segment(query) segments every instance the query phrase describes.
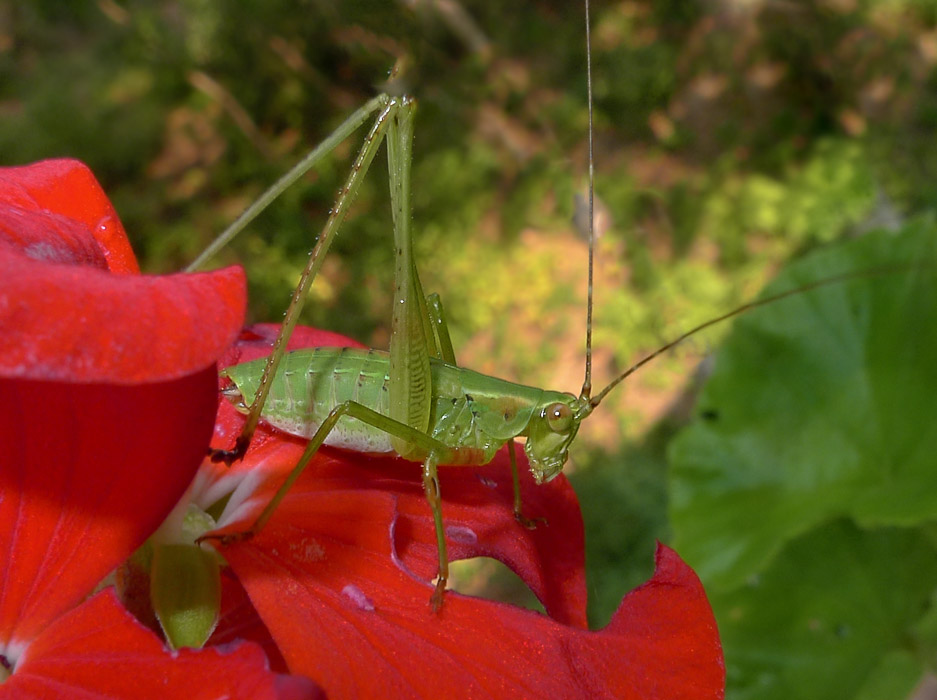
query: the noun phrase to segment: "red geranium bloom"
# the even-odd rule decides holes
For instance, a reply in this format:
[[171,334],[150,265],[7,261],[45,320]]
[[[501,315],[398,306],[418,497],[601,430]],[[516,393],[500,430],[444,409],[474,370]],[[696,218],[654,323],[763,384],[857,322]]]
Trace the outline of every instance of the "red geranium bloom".
[[[87,169],[69,160],[0,172],[0,278],[0,430],[4,448],[0,473],[0,656],[11,675],[0,691],[18,697],[87,694],[263,697],[286,692],[309,694],[314,688],[294,677],[278,679],[267,671],[259,643],[275,669],[308,675],[333,696],[396,695],[721,698],[725,672],[715,622],[697,577],[668,548],[661,547],[652,581],[627,596],[610,624],[598,633],[586,630],[581,518],[575,497],[564,478],[538,488],[524,475],[525,503],[531,515],[547,515],[551,524],[529,533],[514,522],[505,459],[482,468],[442,470],[444,509],[452,559],[486,555],[508,562],[541,598],[550,617],[449,592],[440,615],[432,614],[428,601],[436,554],[432,522],[414,464],[323,449],[258,537],[221,550],[236,575],[223,578],[222,621],[210,643],[226,646],[167,654],[159,639],[129,616],[108,590],[86,600],[93,586],[152,533],[183,493],[206,447],[217,400],[216,359],[240,323],[244,280],[234,271],[156,279],[135,277],[135,263],[115,215]],[[204,507],[230,495],[219,523],[228,531],[241,529],[254,518],[299,457],[303,442],[264,429],[244,462],[230,470],[205,462],[189,495]],[[246,332],[225,359],[230,364],[268,351],[269,328]],[[242,418],[224,401],[215,428],[215,445],[230,446]],[[293,345],[346,343],[301,330]]]
[[[243,635],[261,642],[284,669],[312,677],[331,697],[568,697],[722,698],[725,672],[715,620],[698,578],[671,550],[660,545],[653,579],[627,596],[607,628],[593,633],[586,628],[583,528],[578,504],[565,476],[539,487],[525,471],[523,489],[527,513],[548,518],[549,524],[530,531],[514,522],[509,462],[503,450],[490,466],[440,469],[443,507],[451,559],[490,556],[509,564],[537,594],[549,616],[448,591],[439,615],[428,605],[437,558],[433,524],[416,465],[399,459],[372,457],[325,448],[316,456],[265,527],[255,538],[220,548],[247,594],[230,581],[226,613],[213,638],[216,643]],[[193,495],[203,507],[233,491],[219,522],[221,532],[243,530],[257,515],[301,456],[306,442],[262,427],[244,461],[229,469],[205,462]],[[268,353],[276,328],[262,325],[248,330],[222,364],[246,361]],[[230,448],[243,420],[227,402],[221,402],[214,446]],[[291,347],[353,344],[342,337],[298,328]]]
[[275,697],[279,691],[309,690],[306,680],[281,681],[267,669],[265,656],[255,644],[169,654],[160,639],[125,612],[110,588],[90,597],[95,587],[152,533],[187,488],[204,454],[212,429],[217,399],[216,359],[232,340],[243,319],[244,282],[241,270],[230,269],[202,275],[141,277],[120,222],[90,171],[77,161],[59,160],[0,171],[0,614],[0,697]]

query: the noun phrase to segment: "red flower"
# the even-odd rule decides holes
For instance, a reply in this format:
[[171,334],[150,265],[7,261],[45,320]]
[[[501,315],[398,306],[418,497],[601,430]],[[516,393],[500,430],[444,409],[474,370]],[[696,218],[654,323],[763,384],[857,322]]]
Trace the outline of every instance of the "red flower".
[[159,639],[123,610],[110,588],[88,599],[97,584],[151,535],[188,486],[209,442],[217,401],[216,359],[232,340],[243,317],[244,282],[241,270],[230,269],[202,275],[141,277],[120,222],[92,174],[79,162],[58,159],[20,168],[0,169],[0,504],[0,680],[0,697],[66,697],[84,695],[152,697],[274,697],[279,689],[260,649],[253,645],[169,654]]
[[[485,468],[441,468],[443,507],[452,560],[486,555],[504,561],[520,575],[543,602],[549,616],[448,591],[441,613],[433,614],[429,604],[436,559],[432,519],[423,495],[417,464],[323,448],[296,483],[265,528],[253,539],[219,548],[247,593],[239,592],[235,581],[228,581],[233,596],[212,641],[222,641],[243,635],[260,642],[290,671],[310,676],[332,697],[381,696],[719,698],[723,696],[724,666],[713,614],[697,577],[669,548],[659,546],[655,576],[625,598],[608,627],[595,633],[586,629],[582,522],[577,500],[565,477],[537,487],[527,473],[523,483],[525,506],[531,516],[547,516],[549,523],[530,532],[513,520],[509,464],[503,452]],[[219,522],[222,532],[243,530],[256,516],[302,454],[305,442],[262,427],[244,461],[229,470],[206,462],[194,489],[194,497],[204,506],[233,491]],[[275,329],[265,326],[246,331],[224,365],[267,354]],[[243,419],[224,401],[216,425],[216,447],[230,447]],[[292,346],[351,344],[343,338],[301,328]]]
[[[96,694],[171,697],[309,695],[316,689],[298,677],[277,677],[267,670],[262,648],[274,670],[304,674],[334,696],[389,695],[722,698],[724,672],[716,625],[698,579],[669,548],[660,547],[655,577],[627,597],[610,624],[598,633],[586,630],[582,526],[576,497],[563,477],[539,488],[524,474],[525,503],[531,516],[547,516],[550,525],[528,532],[513,521],[507,464],[503,456],[484,468],[443,469],[441,484],[452,559],[492,555],[513,567],[542,600],[550,617],[450,592],[439,616],[428,604],[436,555],[432,523],[415,464],[323,449],[258,537],[221,550],[231,566],[222,580],[222,619],[207,649],[168,654],[160,640],[129,615],[109,590],[87,599],[94,586],[138,547],[177,505],[206,449],[217,402],[216,359],[232,340],[243,309],[243,276],[236,270],[161,278],[140,277],[116,216],[88,170],[74,161],[57,161],[0,172],[0,566],[0,663],[12,674],[0,688],[0,698]],[[188,496],[205,508],[226,497],[220,523],[225,531],[242,529],[266,502],[302,453],[303,442],[263,429],[244,462],[230,469],[204,462]],[[230,364],[269,351],[269,328],[245,333],[224,359]],[[231,446],[242,418],[222,401],[215,427],[215,446]],[[343,339],[300,329],[293,345],[346,343]]]

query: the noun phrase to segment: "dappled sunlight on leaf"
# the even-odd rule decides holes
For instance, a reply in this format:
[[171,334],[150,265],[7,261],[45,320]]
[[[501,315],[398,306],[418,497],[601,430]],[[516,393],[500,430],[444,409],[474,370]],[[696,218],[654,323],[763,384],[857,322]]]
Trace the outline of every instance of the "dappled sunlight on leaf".
[[671,505],[678,549],[697,565],[704,580],[720,588],[733,588],[761,569],[788,539],[830,518],[846,514],[867,525],[908,525],[937,516],[937,492],[932,488],[936,430],[931,406],[937,377],[932,348],[937,347],[937,277],[933,269],[937,236],[933,223],[926,219],[910,224],[901,235],[876,233],[801,261],[778,280],[774,289],[792,289],[843,270],[864,270],[890,265],[912,266],[832,285],[766,307],[737,320],[733,334],[715,361],[715,370],[699,400],[700,419],[672,444]]
[[932,408],[937,379],[934,350],[937,345],[937,230],[931,217],[920,217],[897,233],[875,232],[792,264],[767,292],[794,288],[845,270],[888,269],[800,294],[740,318],[714,362],[715,368],[699,399],[697,420],[671,444],[670,504],[676,544],[710,588],[730,662],[730,682],[741,698],[901,697],[905,698],[926,668],[936,638],[932,629],[917,639],[915,627],[924,615],[933,616],[934,571],[932,525],[937,512],[934,472],[937,426]]

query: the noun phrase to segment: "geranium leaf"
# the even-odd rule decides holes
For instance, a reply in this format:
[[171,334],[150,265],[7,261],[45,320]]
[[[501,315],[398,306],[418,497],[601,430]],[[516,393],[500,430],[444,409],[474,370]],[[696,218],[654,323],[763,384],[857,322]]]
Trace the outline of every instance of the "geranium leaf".
[[922,664],[894,654],[910,650],[911,629],[929,603],[937,573],[937,553],[929,539],[912,530],[884,529],[870,533],[839,519],[790,542],[762,574],[740,589],[713,595],[713,606],[722,612],[720,625],[726,656],[729,660],[729,682],[735,698],[757,700],[852,698],[878,687],[878,693],[866,697],[907,697],[924,670]]
[[910,525],[937,517],[937,490],[933,489],[933,456],[937,451],[937,417],[932,409],[937,373],[933,350],[937,345],[937,230],[929,219],[910,224],[901,234],[872,234],[799,262],[779,277],[772,290],[791,289],[845,270],[867,270],[895,264],[896,270],[823,287],[755,311],[739,319],[715,361],[715,369],[699,400],[699,419],[672,444],[671,505],[676,547],[693,563],[706,584],[730,590],[763,568],[788,540],[835,516],[848,515],[865,525]]

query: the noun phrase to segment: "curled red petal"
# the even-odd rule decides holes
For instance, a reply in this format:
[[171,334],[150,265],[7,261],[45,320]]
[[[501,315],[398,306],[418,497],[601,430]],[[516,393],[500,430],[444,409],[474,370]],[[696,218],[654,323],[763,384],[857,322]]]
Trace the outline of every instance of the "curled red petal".
[[[120,220],[103,190],[87,166],[74,159],[53,159],[25,166],[0,168],[0,240],[13,244],[41,246],[32,257],[59,260],[69,247],[88,256],[85,264],[96,264],[116,274],[137,273],[139,268]],[[94,252],[82,236],[85,232],[96,245]],[[71,257],[73,262],[81,258]]]
[[87,266],[71,266],[32,260],[0,249],[0,376],[79,382],[104,382],[127,383],[174,379],[212,365],[234,339],[243,317],[245,302],[244,277],[241,268],[230,268],[210,273],[159,277],[139,276],[116,276]]
[[[532,530],[519,524],[513,514],[513,490],[508,452],[504,448],[489,464],[478,467],[440,467],[440,486],[444,501],[443,510],[450,559],[454,561],[482,556],[497,559],[515,571],[542,603],[548,615],[558,622],[585,629],[587,625],[587,593],[584,565],[584,529],[578,500],[566,477],[562,475],[543,485],[536,485],[523,456],[518,457],[524,514],[542,520]],[[375,465],[364,478],[359,477],[363,488],[389,488],[398,494],[397,506],[400,516],[395,531],[398,555],[405,566],[422,579],[429,580],[435,576],[438,559],[434,525],[431,512],[424,496],[417,465],[405,467],[397,461],[391,465]]]
[[0,699],[37,700],[79,697],[194,699],[204,698],[293,699],[324,697],[313,683],[302,677],[279,677],[268,670],[263,652],[257,645],[245,643],[229,647],[169,652],[158,639],[123,610],[109,589],[96,596],[55,622],[32,645],[17,665],[13,674],[0,688]]
[[178,378],[209,366],[230,345],[243,320],[245,290],[242,270],[230,269],[207,274],[145,277],[107,273],[137,271],[125,233],[109,201],[87,167],[74,160],[52,160],[21,167],[0,169],[0,376],[85,382],[111,382],[126,383]]

